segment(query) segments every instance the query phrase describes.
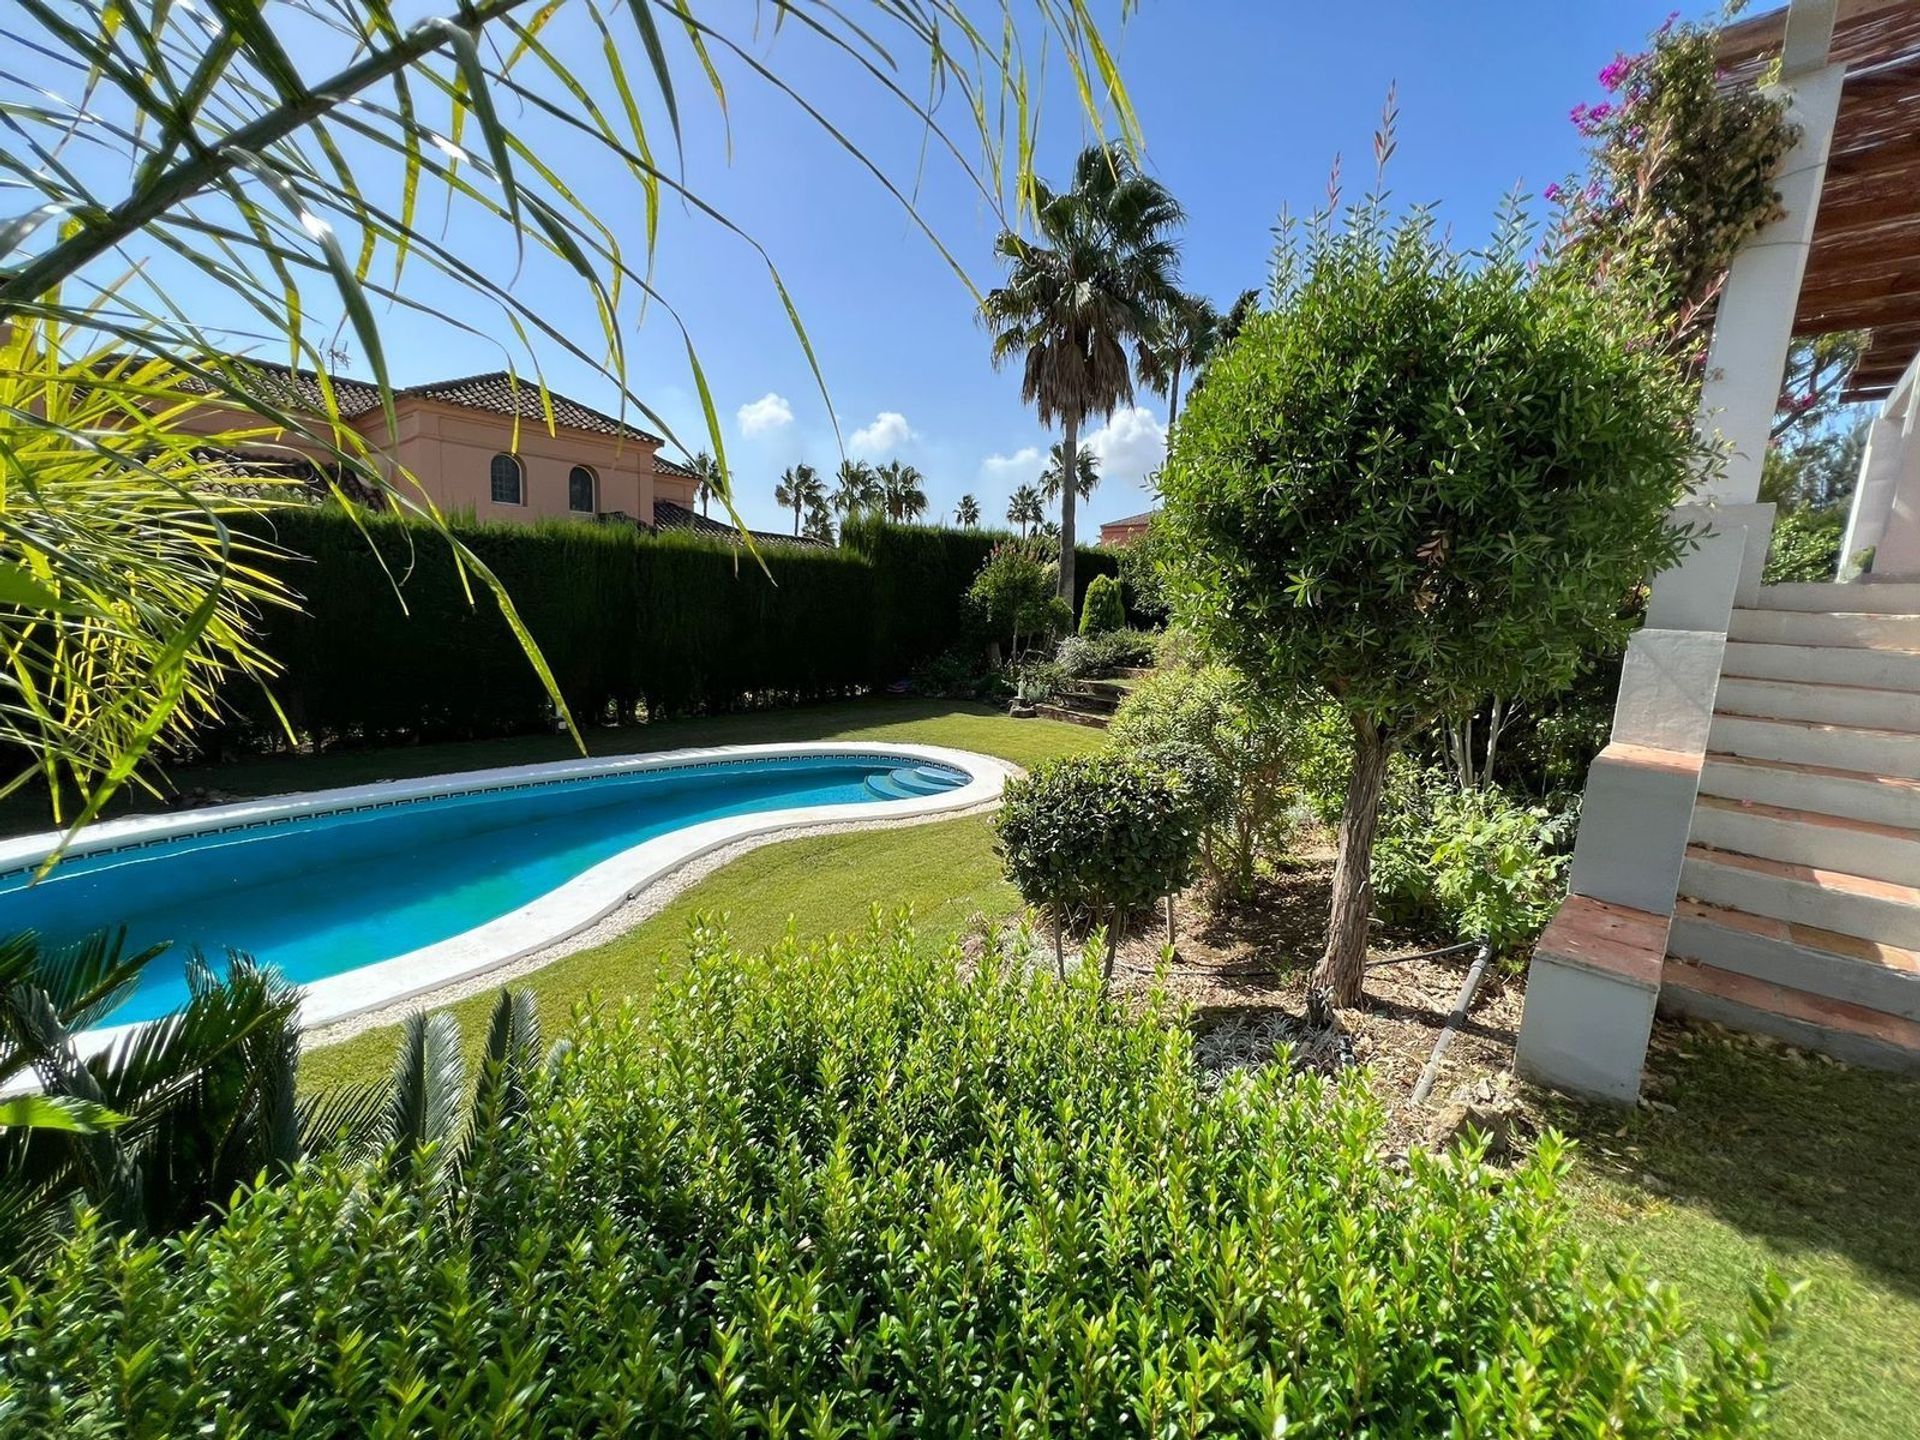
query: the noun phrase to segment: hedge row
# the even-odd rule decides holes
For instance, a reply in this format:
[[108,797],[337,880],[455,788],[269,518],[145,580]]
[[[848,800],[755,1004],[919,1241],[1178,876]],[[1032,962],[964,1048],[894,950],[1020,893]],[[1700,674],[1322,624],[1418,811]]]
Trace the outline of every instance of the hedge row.
[[[859,523],[843,549],[764,546],[765,568],[724,540],[567,523],[535,526],[455,523],[457,534],[500,580],[542,650],[575,716],[584,722],[710,710],[829,697],[892,681],[963,638],[963,594],[997,535]],[[264,648],[284,666],[273,692],[297,730],[316,739],[461,738],[538,731],[553,724],[547,696],[496,606],[475,580],[469,596],[445,540],[424,525],[390,518],[370,520],[364,533],[341,511],[317,508],[277,516],[274,537],[293,555],[285,574],[302,598],[303,613],[265,616]],[[235,718],[224,742],[270,743],[279,726],[254,687],[237,683],[228,697]],[[1081,551],[1079,583],[1116,568],[1111,555]]]

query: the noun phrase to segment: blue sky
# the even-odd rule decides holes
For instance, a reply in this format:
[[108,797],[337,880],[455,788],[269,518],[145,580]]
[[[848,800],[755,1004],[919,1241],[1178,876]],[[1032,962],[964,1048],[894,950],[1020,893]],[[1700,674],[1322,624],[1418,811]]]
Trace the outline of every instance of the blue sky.
[[[1147,166],[1186,207],[1184,284],[1221,302],[1264,282],[1272,227],[1283,205],[1305,211],[1323,198],[1330,163],[1341,154],[1350,188],[1371,177],[1370,139],[1390,84],[1398,87],[1399,145],[1389,176],[1397,200],[1433,202],[1462,244],[1483,239],[1498,200],[1517,185],[1533,193],[1580,160],[1568,107],[1599,94],[1593,76],[1618,48],[1633,48],[1670,13],[1670,0],[1367,0],[1332,6],[1256,0],[1144,0],[1119,35],[1120,60],[1145,133]],[[897,456],[920,467],[940,511],[969,491],[997,518],[1013,486],[1034,477],[1048,436],[1019,401],[1017,374],[992,370],[968,292],[895,201],[833,139],[735,63],[729,69],[732,157],[710,95],[684,92],[689,183],[767,247],[788,282],[818,350],[846,447],[876,460]],[[783,524],[770,493],[781,468],[803,459],[829,471],[841,455],[829,413],[759,261],[748,246],[674,206],[663,219],[656,280],[690,327],[723,419],[742,512],[754,524]],[[921,140],[918,124],[843,63],[791,28],[756,45],[895,177],[913,178]],[[679,334],[656,308],[636,331],[629,306],[629,385],[696,447],[704,433]],[[934,159],[921,174],[921,211],[983,290],[996,278],[990,246],[1000,220],[954,166]],[[1139,481],[1158,459],[1164,402],[1146,395],[1094,438],[1110,473],[1088,508],[1097,522],[1150,504]],[[522,131],[634,250],[643,237],[639,192],[622,170],[532,117]],[[500,366],[513,346],[496,349],[397,311],[385,318],[389,361],[400,384]],[[598,325],[578,281],[536,255],[519,274],[519,293],[570,334],[597,345]],[[1060,65],[1049,72],[1038,161],[1043,174],[1061,175],[1087,136]],[[541,347],[550,385],[612,409],[615,389],[590,367]],[[587,74],[598,68],[598,40],[580,17],[565,11],[550,40]],[[199,280],[182,280],[189,302],[208,323],[243,322],[236,304]],[[492,326],[485,309],[416,271],[421,292]],[[464,237],[458,211],[452,238],[499,263],[508,252],[497,233]],[[330,297],[314,285],[314,310],[324,317]]]

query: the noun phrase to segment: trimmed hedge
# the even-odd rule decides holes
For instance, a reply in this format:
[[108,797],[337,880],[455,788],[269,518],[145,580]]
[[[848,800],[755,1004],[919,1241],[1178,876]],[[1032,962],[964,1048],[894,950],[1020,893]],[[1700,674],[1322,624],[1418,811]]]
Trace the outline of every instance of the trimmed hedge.
[[156,1245],[118,1239],[93,1216],[40,1272],[0,1291],[0,1434],[26,1436],[883,1436],[1291,1436],[1598,1436],[1658,1440],[1756,1434],[1776,1382],[1770,1355],[1789,1297],[1772,1279],[1737,1313],[1695,1322],[1674,1292],[1593,1257],[1567,1231],[1566,1144],[1550,1134],[1510,1174],[1488,1167],[1473,1148],[1388,1162],[1384,1117],[1363,1076],[1290,1078],[1282,1065],[1203,1080],[1184,1029],[1076,983],[1034,978],[1030,961],[974,963],[895,927],[850,940],[744,956],[711,931],[652,1013],[594,1011],[529,1086],[524,1120],[494,1130],[444,1183],[327,1160],[239,1200],[229,1217]]
[[[582,723],[630,719],[641,708],[658,715],[827,698],[890,682],[963,639],[963,596],[996,536],[869,523],[854,525],[844,549],[763,546],[766,570],[726,541],[568,522],[530,526],[455,522],[453,529],[499,578],[544,653],[573,712]],[[262,646],[285,667],[273,690],[297,730],[320,741],[467,738],[544,730],[554,723],[547,696],[493,601],[476,580],[470,602],[444,539],[422,523],[376,517],[364,533],[340,510],[320,507],[278,515],[272,533],[294,556],[285,573],[304,598],[304,613],[264,616]],[[226,696],[234,717],[219,739],[240,744],[272,743],[279,728],[262,695],[238,680]],[[1082,577],[1114,569],[1112,557],[1082,551]]]
[[[964,641],[969,621],[960,602],[996,544],[1016,538],[1011,531],[980,529],[956,530],[901,526],[873,520],[853,520],[844,525],[840,542],[846,550],[863,558],[872,569],[874,610],[874,660],[882,674],[902,674],[918,662]],[[1086,589],[1096,575],[1118,576],[1118,558],[1108,551],[1077,546],[1074,611],[1078,615]]]

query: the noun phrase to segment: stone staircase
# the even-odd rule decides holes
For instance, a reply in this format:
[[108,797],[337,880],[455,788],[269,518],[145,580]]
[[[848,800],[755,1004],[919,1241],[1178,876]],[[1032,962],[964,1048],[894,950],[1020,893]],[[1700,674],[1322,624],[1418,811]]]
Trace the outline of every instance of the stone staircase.
[[1755,607],[1734,609],[1672,922],[1659,1006],[1774,1035],[1858,1062],[1920,1071],[1920,584],[1857,583],[1765,586]]
[[1070,682],[1066,691],[1051,702],[1035,705],[1035,712],[1042,717],[1105,729],[1126,693],[1126,686],[1118,681],[1101,679],[1085,679]]

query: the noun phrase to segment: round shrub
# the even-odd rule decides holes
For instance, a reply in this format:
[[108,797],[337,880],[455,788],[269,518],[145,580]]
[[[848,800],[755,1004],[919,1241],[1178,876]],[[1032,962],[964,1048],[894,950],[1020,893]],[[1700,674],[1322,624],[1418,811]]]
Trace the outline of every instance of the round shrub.
[[1204,1083],[1186,1032],[1161,1010],[1107,1001],[1090,981],[1062,985],[889,928],[842,941],[744,955],[710,931],[652,1011],[601,1010],[584,1017],[563,1060],[531,1078],[527,1121],[502,1131],[495,1163],[456,1174],[451,1217],[414,1185],[369,1183],[377,1171],[334,1160],[240,1199],[228,1217],[161,1245],[120,1241],[93,1217],[42,1272],[0,1292],[0,1433],[24,1436],[622,1436],[1285,1436],[1593,1435],[1629,1440],[1730,1440],[1757,1433],[1769,1404],[1784,1286],[1769,1281],[1740,1315],[1691,1316],[1674,1292],[1589,1253],[1570,1235],[1560,1187],[1567,1147],[1551,1134],[1511,1173],[1486,1166],[1471,1148],[1388,1165],[1385,1118],[1361,1078],[1290,1077],[1283,1065]]
[[1110,974],[1119,936],[1128,915],[1183,887],[1192,876],[1201,819],[1197,805],[1177,774],[1130,758],[1104,754],[1061,758],[1038,765],[1027,776],[1008,782],[996,823],[999,846],[1010,879],[1030,904],[1047,907],[1057,915],[1089,913],[1108,927],[1107,969]]
[[1079,625],[1079,633],[1084,636],[1091,636],[1126,628],[1126,614],[1120,581],[1112,577],[1100,574],[1091,581],[1086,592]]

